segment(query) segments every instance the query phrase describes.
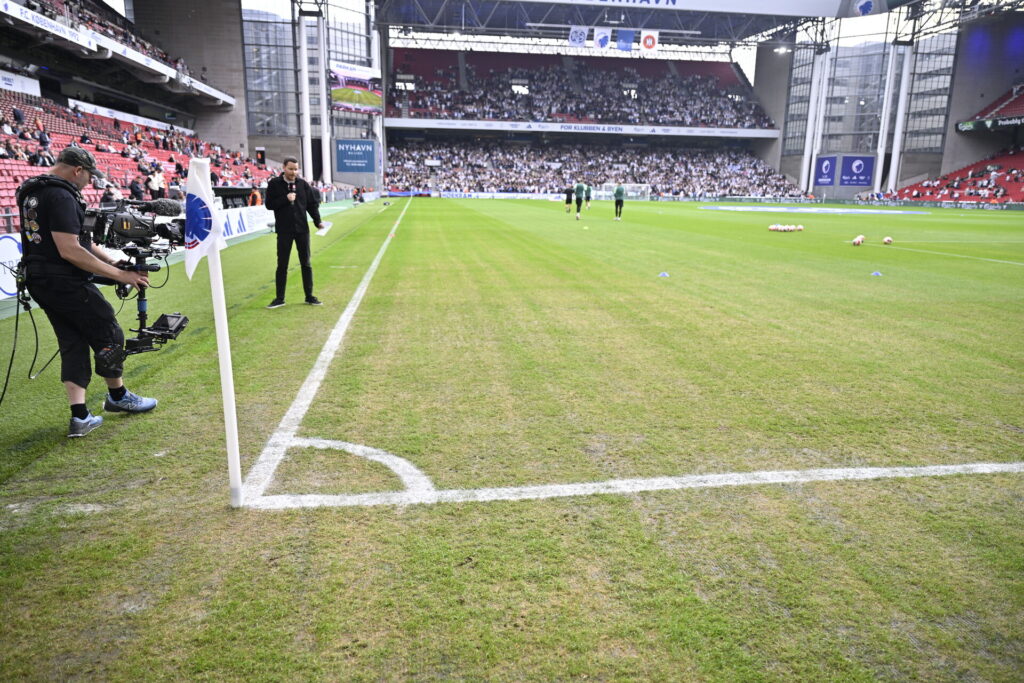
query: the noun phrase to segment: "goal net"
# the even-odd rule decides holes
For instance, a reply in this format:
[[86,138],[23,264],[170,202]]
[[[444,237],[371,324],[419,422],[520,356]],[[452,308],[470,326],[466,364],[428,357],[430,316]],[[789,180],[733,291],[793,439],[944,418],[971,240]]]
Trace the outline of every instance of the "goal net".
[[[650,197],[650,184],[637,184],[623,183],[622,185],[625,190],[625,197],[626,201],[633,200],[647,201]],[[614,191],[617,186],[617,183],[604,183],[595,194],[595,199],[606,200],[610,200],[614,198]]]

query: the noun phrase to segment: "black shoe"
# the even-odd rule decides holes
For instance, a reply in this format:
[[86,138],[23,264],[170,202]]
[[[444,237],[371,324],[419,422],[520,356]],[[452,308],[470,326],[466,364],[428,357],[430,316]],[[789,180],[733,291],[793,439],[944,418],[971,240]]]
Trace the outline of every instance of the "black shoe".
[[95,416],[90,413],[85,419],[80,419],[72,417],[69,424],[69,428],[67,436],[70,438],[82,437],[98,427],[104,422],[102,416]]
[[314,296],[306,297],[305,303],[309,305],[318,306],[323,305],[323,302],[322,302]]
[[284,306],[285,304],[284,299],[275,298],[266,308],[268,309],[272,309]]

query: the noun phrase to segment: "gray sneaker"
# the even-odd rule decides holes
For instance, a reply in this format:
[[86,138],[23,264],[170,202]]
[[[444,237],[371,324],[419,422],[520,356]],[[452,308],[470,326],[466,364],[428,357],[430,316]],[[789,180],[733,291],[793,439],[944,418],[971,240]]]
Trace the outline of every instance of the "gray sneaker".
[[104,403],[104,410],[108,412],[117,412],[140,413],[147,412],[155,408],[158,402],[156,399],[141,397],[130,391],[126,391],[125,395],[121,400],[117,401],[113,400],[109,393],[106,395]]
[[98,427],[104,422],[102,416],[95,416],[90,413],[85,420],[71,417],[67,436],[70,438],[82,437]]

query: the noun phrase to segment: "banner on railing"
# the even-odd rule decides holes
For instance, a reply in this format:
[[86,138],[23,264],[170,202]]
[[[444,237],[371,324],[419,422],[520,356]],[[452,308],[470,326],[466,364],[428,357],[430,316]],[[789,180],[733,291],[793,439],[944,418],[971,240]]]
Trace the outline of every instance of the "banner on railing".
[[39,97],[41,94],[39,81],[35,79],[3,70],[0,70],[0,88],[15,92],[23,93]]
[[83,113],[101,116],[160,130],[169,130],[173,128],[188,135],[195,135],[193,130],[144,117],[134,115],[100,106],[87,102],[69,98],[68,107],[74,106]]
[[650,135],[763,139],[779,138],[780,132],[776,129],[689,127],[588,123],[530,122],[489,121],[477,120],[407,118],[389,117],[385,119],[385,126],[394,128],[516,131],[532,133],[537,132],[590,133],[628,135]]

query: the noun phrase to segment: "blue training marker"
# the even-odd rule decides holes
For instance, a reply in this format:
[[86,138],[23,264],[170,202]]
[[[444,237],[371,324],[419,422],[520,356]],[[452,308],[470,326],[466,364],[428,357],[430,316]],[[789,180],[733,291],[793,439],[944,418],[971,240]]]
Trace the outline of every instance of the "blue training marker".
[[664,272],[660,273],[659,277],[670,277],[669,273],[667,272]]
[[876,271],[871,274],[873,276],[883,276],[882,272]]

